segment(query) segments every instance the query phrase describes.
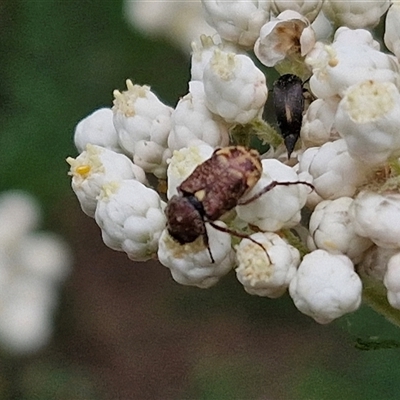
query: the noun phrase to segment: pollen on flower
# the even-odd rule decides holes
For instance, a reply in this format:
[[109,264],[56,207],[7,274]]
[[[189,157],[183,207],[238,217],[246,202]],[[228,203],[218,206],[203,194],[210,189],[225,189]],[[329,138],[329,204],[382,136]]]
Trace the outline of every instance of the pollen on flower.
[[394,95],[394,88],[393,84],[385,82],[378,82],[369,80],[349,89],[346,96],[348,112],[353,120],[360,123],[365,123],[378,118],[388,113],[395,106]]
[[333,68],[334,67],[335,67],[338,65],[339,61],[337,57],[337,53],[332,46],[328,46],[328,45],[324,47],[329,58],[328,59],[328,65]]
[[216,44],[211,36],[208,36],[204,34],[203,33],[200,37],[200,44],[199,46],[198,42],[194,41],[191,43],[192,52],[192,56],[197,60],[201,59],[201,57],[203,50],[208,49],[209,49],[215,46]]
[[90,165],[79,165],[75,170],[76,173],[84,177],[88,175],[91,170],[91,169]]
[[182,245],[177,242],[168,234],[164,236],[164,242],[167,249],[170,251],[174,258],[179,259],[183,259],[189,253],[195,254],[207,250],[203,239],[200,235],[194,242],[188,243]]
[[216,49],[213,56],[210,61],[214,71],[221,79],[227,81],[232,79],[234,75],[234,71],[236,67],[238,60],[233,53],[222,52],[220,49]]
[[130,79],[126,79],[127,90],[122,92],[118,90],[113,91],[114,98],[113,105],[113,111],[123,113],[127,117],[131,117],[135,115],[135,109],[134,105],[137,99],[146,97],[146,96],[150,90],[150,87],[146,85],[134,85]]
[[68,174],[77,178],[86,179],[90,173],[103,172],[104,168],[102,163],[100,157],[99,157],[102,151],[101,147],[88,144],[86,147],[86,151],[82,153],[77,159],[70,157],[66,159],[67,163],[71,166],[71,168]]
[[102,189],[99,196],[98,200],[107,201],[111,196],[117,192],[120,187],[120,182],[112,181],[114,182],[108,182],[102,186]]
[[76,177],[80,177],[82,179],[86,179],[92,170],[91,166],[88,164],[82,164],[77,160],[69,156],[66,160],[68,164],[70,164],[71,168],[69,172],[68,171],[68,175]]
[[241,250],[237,255],[239,267],[237,268],[246,279],[250,281],[250,285],[253,286],[258,282],[262,281],[266,282],[270,279],[273,274],[273,269],[270,261],[265,252],[258,244],[249,241]]
[[204,157],[200,152],[199,147],[192,146],[188,148],[183,148],[179,150],[175,150],[173,153],[173,157],[169,160],[169,169],[171,173],[175,176],[186,177],[193,171],[194,167],[200,164],[204,161]]

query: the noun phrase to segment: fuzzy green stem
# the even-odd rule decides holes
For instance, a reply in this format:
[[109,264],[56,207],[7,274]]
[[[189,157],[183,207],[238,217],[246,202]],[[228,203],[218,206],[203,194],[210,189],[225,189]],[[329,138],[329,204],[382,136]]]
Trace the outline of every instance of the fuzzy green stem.
[[310,252],[306,245],[304,244],[300,238],[289,229],[282,229],[281,231],[284,237],[288,242],[291,246],[295,247],[300,253],[302,259],[306,254]]
[[233,143],[240,145],[249,146],[252,137],[255,136],[261,140],[263,144],[268,144],[274,148],[276,148],[283,143],[283,139],[281,135],[270,125],[265,121],[261,119],[254,119],[252,122],[245,125],[237,125],[232,128],[230,133],[233,139]]
[[369,306],[378,313],[384,316],[388,321],[397,326],[400,327],[400,310],[393,308],[389,303],[387,299],[386,293],[386,289],[382,282],[376,280],[364,275],[360,275],[363,282],[363,302]]

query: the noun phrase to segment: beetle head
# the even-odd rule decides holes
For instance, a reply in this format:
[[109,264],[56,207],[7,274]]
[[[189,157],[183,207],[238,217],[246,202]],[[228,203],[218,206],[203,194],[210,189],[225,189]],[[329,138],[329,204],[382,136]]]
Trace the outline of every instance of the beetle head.
[[204,218],[201,213],[202,207],[199,201],[193,196],[182,196],[174,195],[170,200],[165,210],[167,221],[167,228],[169,233],[178,243],[183,244],[190,243],[197,239],[200,236],[206,235],[206,231],[205,227]]

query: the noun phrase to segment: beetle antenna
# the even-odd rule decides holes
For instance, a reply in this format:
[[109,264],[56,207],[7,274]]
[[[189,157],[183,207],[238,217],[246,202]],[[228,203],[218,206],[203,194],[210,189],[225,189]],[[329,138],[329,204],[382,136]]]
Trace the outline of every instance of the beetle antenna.
[[289,182],[284,182],[272,181],[271,183],[266,186],[257,193],[248,199],[244,201],[239,201],[237,205],[246,205],[257,199],[272,189],[277,186],[287,186],[297,184],[302,184],[306,185],[312,189],[313,190],[314,190],[314,186],[310,183],[305,181]]
[[261,247],[266,254],[267,257],[270,263],[272,263],[266,248],[263,245],[252,238],[247,234],[243,233],[230,229],[226,227],[222,227],[216,224],[212,221],[207,221],[214,229],[230,234],[230,235],[238,237],[238,238],[247,239]]

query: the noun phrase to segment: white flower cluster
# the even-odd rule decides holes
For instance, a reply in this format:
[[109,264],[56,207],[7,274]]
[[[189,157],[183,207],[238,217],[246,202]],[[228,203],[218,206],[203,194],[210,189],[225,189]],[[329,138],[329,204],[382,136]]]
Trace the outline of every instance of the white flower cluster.
[[[173,279],[182,284],[208,288],[233,268],[247,293],[274,298],[288,291],[298,309],[321,323],[327,323],[358,308],[362,297],[362,277],[367,275],[386,285],[389,304],[400,309],[400,166],[400,55],[399,5],[384,1],[353,2],[268,0],[241,2],[208,1],[202,1],[206,20],[217,32],[212,38],[204,35],[192,44],[191,75],[187,94],[181,98],[174,109],[161,103],[148,86],[135,85],[128,79],[126,92],[115,91],[114,108],[97,111],[76,125],[75,140],[80,156],[67,160],[71,167],[72,185],[84,212],[95,219],[102,230],[104,242],[113,249],[126,252],[132,260],[142,261],[154,258],[170,269]],[[311,97],[303,113],[301,130],[290,133],[299,140],[289,160],[284,153],[283,140],[268,139],[280,135],[261,118],[268,95],[265,67],[273,67],[281,74],[296,74],[307,84]],[[238,143],[248,144],[256,135],[271,147],[257,163],[249,153],[238,160],[229,155]],[[391,53],[384,52],[368,30],[381,22],[386,11],[384,42]],[[289,103],[284,112],[289,124],[294,117]],[[260,163],[260,177],[249,171]],[[242,238],[239,244],[231,245],[234,237]],[[263,67],[256,67],[254,57]],[[176,226],[182,231],[171,233]]]
[[67,276],[71,266],[71,257],[69,249],[57,235],[47,232],[36,231],[40,218],[40,211],[37,203],[31,196],[23,192],[11,191],[0,194],[0,344],[9,352],[20,354],[31,353],[48,343],[53,330],[53,314],[57,305],[60,285]]

